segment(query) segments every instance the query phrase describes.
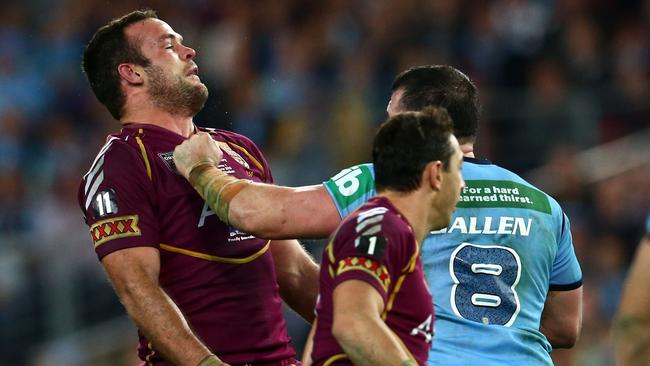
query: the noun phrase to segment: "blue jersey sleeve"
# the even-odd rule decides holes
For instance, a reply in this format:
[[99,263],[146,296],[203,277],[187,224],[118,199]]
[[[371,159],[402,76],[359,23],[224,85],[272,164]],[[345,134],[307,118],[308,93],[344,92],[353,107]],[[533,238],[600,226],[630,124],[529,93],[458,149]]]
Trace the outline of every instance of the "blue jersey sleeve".
[[646,220],[646,224],[645,228],[646,230],[645,234],[650,237],[650,214],[649,214]]
[[334,202],[341,217],[343,218],[355,210],[375,195],[374,172],[373,164],[362,164],[343,170],[323,184],[329,194]]
[[569,220],[566,214],[562,213],[562,226],[560,236],[558,243],[558,250],[553,265],[550,280],[549,290],[556,291],[564,291],[576,289],[582,285],[582,273],[573,246]]

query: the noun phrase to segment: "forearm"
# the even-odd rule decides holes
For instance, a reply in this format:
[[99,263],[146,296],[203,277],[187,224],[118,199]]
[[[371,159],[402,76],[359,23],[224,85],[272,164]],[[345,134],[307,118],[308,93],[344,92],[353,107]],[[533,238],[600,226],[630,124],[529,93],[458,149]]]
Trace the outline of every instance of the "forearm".
[[311,366],[313,362],[311,356],[313,349],[313,345],[315,333],[317,325],[317,319],[314,319],[309,333],[303,349],[303,353],[301,361],[301,366]]
[[650,279],[650,238],[646,237],[640,243],[633,263],[629,271],[621,298],[618,313],[614,322],[614,335],[616,343],[617,365],[625,366],[650,365],[650,294],[647,290]]
[[130,316],[139,328],[151,342],[156,350],[162,354],[169,362],[178,365],[195,366],[211,354],[210,350],[194,335],[184,317],[178,308],[164,291],[155,285],[138,284],[123,288],[119,293],[121,300]]
[[334,203],[329,195],[322,185],[317,185],[301,187],[285,187],[267,184],[253,183],[244,188],[240,193],[233,197],[229,207],[229,219],[232,225],[259,237],[274,239],[293,238],[326,238],[335,230],[341,219]]
[[297,241],[292,240],[271,241],[271,250],[275,264],[276,276],[282,298],[292,309],[310,324],[314,318],[314,309],[318,293],[319,283],[319,267],[312,258]]
[[321,185],[293,188],[253,182],[227,175],[211,164],[202,164],[193,168],[188,177],[189,182],[204,199],[221,220],[236,228],[259,237],[271,239],[302,238],[326,238],[338,225],[340,218],[333,202]]
[[298,314],[306,321],[311,324],[315,319],[314,309],[318,292],[318,267],[315,267],[315,274],[311,273],[304,275],[290,275],[296,279],[290,285],[279,283],[281,296],[288,306]]
[[[352,362],[358,366],[392,366],[396,365],[405,366],[414,366],[418,364],[414,360],[410,358],[405,348],[396,336],[381,319],[370,317],[363,317],[359,314],[355,314],[344,321],[347,325],[334,332],[334,336]],[[352,320],[353,317],[357,319]]]
[[614,332],[616,343],[616,353],[617,365],[626,366],[646,365],[650,364],[650,319],[636,316],[622,315],[615,320],[614,327]]
[[319,236],[309,232],[308,223],[301,219],[300,214],[304,203],[293,201],[294,188],[255,183],[249,185],[233,198],[229,207],[228,216],[231,225],[259,237],[274,239],[281,239],[291,237],[301,238],[310,237],[326,237],[327,235]]

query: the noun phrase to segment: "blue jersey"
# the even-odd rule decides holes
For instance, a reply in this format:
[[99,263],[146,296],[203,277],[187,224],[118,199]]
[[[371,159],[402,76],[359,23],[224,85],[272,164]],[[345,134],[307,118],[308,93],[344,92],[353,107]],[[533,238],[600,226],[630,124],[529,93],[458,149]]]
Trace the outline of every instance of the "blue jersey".
[[[502,365],[506,363],[521,365],[553,365],[550,357],[551,345],[539,330],[542,312],[548,291],[572,290],[581,286],[582,273],[574,252],[568,219],[554,199],[531,185],[515,174],[484,160],[465,158],[462,171],[466,184],[450,224],[447,228],[431,233],[422,245],[422,260],[435,306],[435,327],[429,365]],[[375,194],[374,183],[374,170],[372,164],[363,164],[344,170],[324,184],[343,218]]]

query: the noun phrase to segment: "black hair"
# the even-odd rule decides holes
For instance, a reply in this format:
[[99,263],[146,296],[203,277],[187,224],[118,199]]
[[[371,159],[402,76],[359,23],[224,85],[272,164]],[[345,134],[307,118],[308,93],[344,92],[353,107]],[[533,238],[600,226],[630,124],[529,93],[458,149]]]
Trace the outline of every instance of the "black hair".
[[441,161],[446,171],[449,167],[450,159],[454,152],[450,137],[453,127],[452,119],[444,108],[438,107],[428,107],[420,112],[405,112],[394,115],[381,125],[375,137],[373,144],[373,161],[375,169],[375,185],[378,192],[389,189],[401,192],[408,192],[418,189],[424,169],[429,162],[436,161]]
[[97,30],[85,48],[83,55],[82,69],[86,76],[97,99],[104,104],[114,118],[118,120],[122,117],[125,97],[120,86],[120,76],[117,68],[120,63],[132,63],[146,67],[151,63],[139,50],[139,46],[125,36],[124,29],[130,25],[150,18],[158,19],[157,12],[147,9],[134,11],[111,21]]
[[453,67],[445,65],[429,65],[411,68],[399,74],[395,79],[392,86],[393,93],[401,89],[404,90],[397,110],[404,111],[418,111],[428,106],[445,107],[452,119],[454,124],[453,128],[455,136],[460,140],[465,138],[474,139],[478,132],[478,124],[480,117],[480,103],[477,88],[467,76]]

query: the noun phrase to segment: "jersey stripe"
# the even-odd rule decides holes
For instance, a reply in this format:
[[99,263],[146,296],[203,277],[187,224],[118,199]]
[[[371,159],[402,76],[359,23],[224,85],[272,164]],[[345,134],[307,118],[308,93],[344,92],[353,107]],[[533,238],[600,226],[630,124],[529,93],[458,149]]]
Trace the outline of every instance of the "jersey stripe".
[[84,177],[84,179],[86,179],[94,169],[93,169],[98,162],[98,160],[104,156],[104,154],[114,141],[119,139],[116,137],[111,137],[100,150],[97,155],[95,159],[91,165],[91,167],[89,171]]
[[243,264],[251,262],[259,257],[265,253],[269,249],[270,245],[270,241],[269,240],[265,246],[262,249],[255,253],[247,257],[241,258],[234,258],[215,256],[185,249],[172,246],[165,244],[160,244],[160,249],[185,255],[214,262],[237,264]]
[[103,182],[104,178],[104,174],[102,170],[100,173],[95,180],[95,181],[91,188],[86,197],[85,206],[86,211],[89,207],[90,203],[92,200],[100,185]]
[[330,357],[324,362],[323,366],[329,366],[331,365],[335,362],[339,360],[346,359],[348,359],[348,356],[346,354],[342,353],[343,354],[336,354]]
[[[140,137],[136,135],[136,140],[140,148],[141,156],[142,154],[145,163],[147,174],[150,180],[152,179],[152,173],[151,168],[147,154],[145,147]],[[139,129],[139,132],[142,136],[143,132],[143,129]]]
[[230,145],[236,148],[245,154],[260,171],[261,171],[263,175],[265,171],[263,165],[251,154],[243,147],[231,142],[226,142]]
[[356,231],[357,233],[361,233],[369,226],[373,224],[380,223],[383,221],[384,215],[378,215],[366,219],[362,221],[356,227]]
[[103,167],[104,159],[104,155],[101,155],[101,157],[93,169],[87,173],[86,177],[83,179],[86,179],[86,183],[84,189],[84,194],[88,195],[88,190],[95,177],[95,176],[99,170]]

